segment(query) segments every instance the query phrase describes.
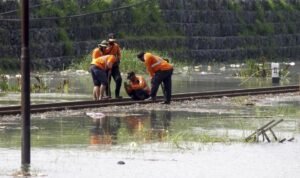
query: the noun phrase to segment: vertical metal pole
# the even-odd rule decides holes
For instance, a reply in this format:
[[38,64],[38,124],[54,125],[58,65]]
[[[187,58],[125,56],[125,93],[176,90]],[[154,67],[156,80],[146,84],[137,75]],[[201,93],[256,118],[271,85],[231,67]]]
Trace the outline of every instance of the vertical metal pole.
[[22,42],[21,51],[21,72],[22,76],[21,103],[22,125],[22,161],[22,170],[26,172],[28,171],[30,164],[30,129],[30,69],[29,46],[29,4],[28,0],[22,0],[22,14],[21,19],[22,23],[21,24]]

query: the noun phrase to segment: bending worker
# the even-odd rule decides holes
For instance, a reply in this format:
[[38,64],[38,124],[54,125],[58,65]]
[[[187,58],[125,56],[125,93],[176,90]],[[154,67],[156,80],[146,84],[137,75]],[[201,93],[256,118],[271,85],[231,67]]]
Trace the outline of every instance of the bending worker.
[[[97,45],[99,46],[94,49],[93,50],[91,55],[92,59],[93,60],[104,55],[105,50],[108,44],[109,43],[105,40],[104,40],[99,44]],[[93,95],[95,100],[98,100],[96,96],[98,95],[99,98],[99,91],[100,89],[98,85],[94,85],[93,91]],[[92,74],[92,69],[93,65],[90,65],[90,68],[89,70]]]
[[164,87],[163,86],[165,100],[163,104],[170,104],[171,100],[172,82],[171,80],[173,72],[173,66],[167,62],[167,61],[160,57],[152,54],[148,52],[147,53],[143,52],[140,52],[137,56],[145,65],[148,72],[152,78],[151,81],[151,89],[150,96],[149,100],[155,101],[156,99],[157,92],[160,84],[163,83]]
[[92,59],[94,59],[104,55],[106,49],[108,45],[108,42],[105,40],[103,40],[99,45],[98,43],[98,47],[95,48],[92,52]]
[[[108,46],[105,50],[105,55],[114,55],[116,59],[117,62],[114,64],[112,70],[111,75],[113,78],[116,84],[115,93],[115,98],[122,98],[120,95],[120,91],[122,82],[122,78],[120,73],[119,66],[121,58],[121,51],[120,47],[116,42],[116,38],[115,40],[114,34],[109,34],[108,41]],[[111,78],[110,76],[109,79],[109,84],[106,90],[106,94],[109,96],[111,96],[110,84]]]
[[127,78],[129,80],[129,84],[128,85],[126,81],[124,84],[124,86],[127,93],[133,100],[143,100],[149,97],[150,95],[150,90],[145,80],[142,76],[138,75],[134,75],[136,74],[133,72],[129,72]]
[[94,59],[92,60],[90,70],[91,70],[91,74],[93,79],[94,87],[93,95],[95,100],[107,99],[106,98],[104,95],[105,90],[108,85],[108,79],[111,74],[113,64],[114,64],[117,62],[115,56],[111,55],[106,55]]

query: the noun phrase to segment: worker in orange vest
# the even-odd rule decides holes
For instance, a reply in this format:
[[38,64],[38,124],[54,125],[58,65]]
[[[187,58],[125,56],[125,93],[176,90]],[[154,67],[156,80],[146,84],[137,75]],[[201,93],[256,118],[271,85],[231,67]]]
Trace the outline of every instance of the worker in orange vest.
[[92,59],[90,70],[91,70],[91,74],[93,79],[94,86],[93,95],[95,100],[107,99],[105,98],[108,98],[104,96],[104,92],[106,88],[108,85],[108,79],[111,74],[112,68],[112,67],[117,61],[114,55],[107,55]]
[[129,81],[129,83],[125,82],[124,85],[126,91],[129,96],[134,100],[143,100],[149,97],[150,95],[150,90],[145,80],[142,76],[138,75],[137,74],[136,76],[134,72],[129,72],[127,78]]
[[97,46],[94,50],[93,48],[92,55],[92,59],[94,59],[104,55],[106,49],[108,45],[108,42],[105,40],[103,40],[99,45],[98,43],[98,48]]
[[162,83],[164,84],[164,88],[163,86],[165,100],[162,104],[170,104],[171,100],[172,82],[173,66],[167,62],[167,61],[160,57],[155,55],[148,52],[140,52],[137,56],[137,58],[141,60],[145,65],[148,72],[152,78],[151,81],[151,89],[150,96],[149,100],[155,101],[156,99],[157,92],[160,85]]
[[[119,66],[121,59],[121,50],[120,46],[116,43],[116,41],[115,37],[113,33],[110,33],[108,36],[108,46],[105,50],[105,55],[114,55],[117,61],[113,66],[111,74],[116,84],[115,93],[115,97],[118,98],[122,98],[122,96],[120,96],[120,91],[122,82],[122,78],[120,73]],[[111,78],[110,76],[109,80],[109,84],[106,90],[106,94],[109,96],[111,96],[110,84]]]

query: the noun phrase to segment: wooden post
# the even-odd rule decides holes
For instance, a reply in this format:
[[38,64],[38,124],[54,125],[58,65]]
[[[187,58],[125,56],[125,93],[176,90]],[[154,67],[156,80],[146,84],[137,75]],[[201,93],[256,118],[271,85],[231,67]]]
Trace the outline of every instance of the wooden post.
[[275,134],[271,128],[269,129],[273,136],[276,141],[278,140]]
[[271,141],[265,132],[266,131],[262,131],[262,134],[264,138],[267,138],[265,139],[269,142],[271,142]]

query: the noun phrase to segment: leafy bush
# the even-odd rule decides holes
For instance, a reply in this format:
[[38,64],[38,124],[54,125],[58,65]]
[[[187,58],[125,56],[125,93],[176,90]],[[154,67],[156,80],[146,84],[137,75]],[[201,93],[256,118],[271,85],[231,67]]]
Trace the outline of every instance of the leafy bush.
[[267,4],[270,10],[275,10],[276,8],[276,6],[274,2],[272,1],[274,0],[267,0]]

